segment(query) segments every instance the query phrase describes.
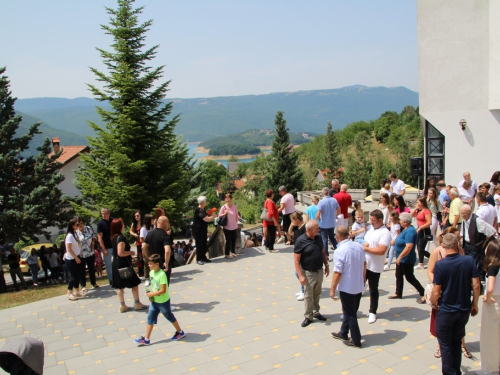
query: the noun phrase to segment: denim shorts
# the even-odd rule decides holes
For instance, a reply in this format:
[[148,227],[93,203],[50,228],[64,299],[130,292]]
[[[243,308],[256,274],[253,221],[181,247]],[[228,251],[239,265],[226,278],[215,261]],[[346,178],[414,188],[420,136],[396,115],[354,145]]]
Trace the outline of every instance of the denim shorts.
[[162,303],[151,302],[149,308],[147,322],[147,324],[157,324],[157,317],[161,312],[169,322],[174,323],[176,319],[171,310],[170,304],[170,300]]

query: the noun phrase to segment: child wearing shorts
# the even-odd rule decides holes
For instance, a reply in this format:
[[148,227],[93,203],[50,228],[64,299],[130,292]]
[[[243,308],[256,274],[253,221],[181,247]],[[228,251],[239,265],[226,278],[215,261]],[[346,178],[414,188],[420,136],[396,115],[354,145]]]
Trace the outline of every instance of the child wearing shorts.
[[150,338],[154,325],[157,324],[157,317],[161,312],[169,322],[171,322],[176,330],[175,334],[171,338],[171,340],[179,340],[185,337],[185,333],[181,328],[171,310],[167,278],[166,274],[160,267],[161,257],[157,254],[153,254],[149,259],[148,264],[150,268],[150,273],[151,291],[145,293],[151,302],[149,309],[147,321],[146,335],[134,340],[136,343],[144,345],[150,345]]

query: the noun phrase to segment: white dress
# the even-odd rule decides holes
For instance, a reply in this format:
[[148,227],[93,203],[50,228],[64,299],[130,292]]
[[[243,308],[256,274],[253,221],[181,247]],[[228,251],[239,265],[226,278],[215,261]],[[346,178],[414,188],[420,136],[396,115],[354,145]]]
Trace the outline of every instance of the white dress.
[[496,194],[494,196],[495,204],[495,208],[497,215],[497,219],[500,223],[500,195]]

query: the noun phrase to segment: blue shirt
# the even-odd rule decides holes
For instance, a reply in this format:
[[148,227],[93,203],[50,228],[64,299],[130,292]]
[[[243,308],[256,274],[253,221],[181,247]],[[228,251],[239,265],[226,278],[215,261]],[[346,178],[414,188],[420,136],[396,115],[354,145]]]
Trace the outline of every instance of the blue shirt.
[[439,196],[438,198],[441,204],[443,205],[445,200],[450,200],[450,198],[447,193],[446,191],[446,187],[439,192]]
[[321,211],[321,223],[320,228],[326,229],[333,228],[336,226],[337,209],[340,207],[336,199],[329,196],[325,196],[317,205],[319,211]]
[[337,289],[340,291],[350,294],[358,294],[364,292],[364,275],[365,253],[361,244],[346,239],[338,244],[334,254],[334,272],[342,273]]
[[436,263],[434,271],[434,284],[441,286],[442,293],[439,303],[439,311],[447,313],[466,312],[470,312],[471,304],[472,279],[479,276],[474,260],[471,256],[462,256],[457,253],[448,255],[443,259]]
[[[316,219],[316,215],[318,210],[318,206],[316,205],[310,205],[312,206],[308,206],[306,210],[306,214],[308,215],[310,220],[312,219],[314,220]],[[319,225],[321,225],[321,219],[319,219],[318,222]]]
[[418,235],[415,228],[413,226],[409,226],[407,229],[403,230],[397,238],[395,242],[395,255],[397,259],[401,253],[402,253],[407,244],[412,243],[413,247],[408,255],[401,259],[401,263],[405,263],[414,264],[416,261],[416,250],[418,238]]

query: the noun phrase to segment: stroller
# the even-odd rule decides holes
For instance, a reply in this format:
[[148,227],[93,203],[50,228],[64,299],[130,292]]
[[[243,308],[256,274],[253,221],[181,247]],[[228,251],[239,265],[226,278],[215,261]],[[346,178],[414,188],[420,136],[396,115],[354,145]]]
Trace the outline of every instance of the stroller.
[[43,374],[44,358],[44,346],[42,341],[36,338],[30,337],[24,337],[26,338],[8,340],[0,351],[0,367],[9,374],[18,375],[34,375]]

